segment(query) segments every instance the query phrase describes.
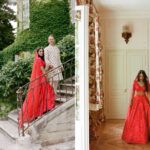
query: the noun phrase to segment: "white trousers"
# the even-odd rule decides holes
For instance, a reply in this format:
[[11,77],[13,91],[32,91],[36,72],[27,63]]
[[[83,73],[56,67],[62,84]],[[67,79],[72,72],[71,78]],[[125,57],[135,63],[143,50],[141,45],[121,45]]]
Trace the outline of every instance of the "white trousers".
[[56,95],[57,95],[58,82],[60,81],[50,81],[50,84],[53,88]]

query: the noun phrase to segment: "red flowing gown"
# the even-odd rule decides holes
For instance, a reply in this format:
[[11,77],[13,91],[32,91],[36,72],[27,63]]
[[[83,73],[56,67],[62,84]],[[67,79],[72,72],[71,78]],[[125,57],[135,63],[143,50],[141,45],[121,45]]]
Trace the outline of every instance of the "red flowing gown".
[[[135,95],[133,98],[132,106],[131,107],[130,106],[127,114],[127,118],[126,118],[124,127],[123,131],[122,138],[125,142],[130,143],[144,144],[148,142],[149,137],[150,117],[150,112],[149,108],[148,99],[146,95]],[[145,86],[143,86],[139,85],[138,81],[135,80],[133,86],[133,90],[136,91],[145,91]]]
[[[20,111],[18,121],[19,119],[19,127],[22,128],[23,123],[32,121],[39,116],[40,116],[45,112],[54,108],[55,104],[55,94],[53,89],[49,83],[49,82],[46,81],[46,77],[41,75],[43,74],[41,68],[42,67],[46,68],[45,67],[45,62],[39,57],[36,54],[33,65],[32,70],[32,72],[29,86],[25,100],[23,104],[22,111]],[[23,114],[23,118],[22,115],[22,113]],[[23,113],[22,112],[23,110]]]

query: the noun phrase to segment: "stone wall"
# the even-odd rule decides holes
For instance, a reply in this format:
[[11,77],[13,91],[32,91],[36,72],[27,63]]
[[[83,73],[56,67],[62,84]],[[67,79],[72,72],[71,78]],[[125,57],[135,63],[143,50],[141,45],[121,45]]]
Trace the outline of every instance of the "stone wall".
[[73,0],[68,0],[70,5],[70,10],[71,22],[74,23],[75,23],[75,1]]
[[20,32],[28,28],[29,28],[30,22],[29,15],[30,15],[29,11],[30,13],[30,0],[17,0],[17,14],[18,28],[18,32]]
[[[14,2],[17,1],[17,14],[18,28],[18,32],[20,32],[24,30],[29,28],[30,26],[30,0],[9,0],[11,4],[12,3],[16,3]],[[75,3],[74,0],[68,0],[70,5],[70,14],[72,23],[74,23],[74,17],[75,11],[74,13],[75,9],[74,11],[75,7]],[[41,0],[37,0],[39,1]]]
[[16,5],[17,0],[8,0],[8,4],[11,5]]

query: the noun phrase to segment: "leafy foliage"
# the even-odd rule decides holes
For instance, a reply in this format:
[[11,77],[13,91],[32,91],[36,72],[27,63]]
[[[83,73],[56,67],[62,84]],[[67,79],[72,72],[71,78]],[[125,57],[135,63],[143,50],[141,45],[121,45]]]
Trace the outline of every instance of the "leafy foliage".
[[[13,99],[17,100],[16,99],[15,94],[16,96],[16,90],[21,86],[25,84],[29,81],[29,79],[31,72],[33,57],[29,57],[29,58],[22,59],[15,63],[15,62],[10,61],[3,66],[0,73],[0,96],[4,99],[12,99],[12,97],[13,95]],[[60,49],[61,53],[61,57],[62,63],[63,63],[68,60],[75,57],[75,51],[74,36],[70,35],[66,35],[61,41],[59,41],[57,45]],[[69,70],[65,70],[66,74],[71,71],[70,68]],[[72,72],[74,72],[74,68],[72,68]]]
[[[53,0],[45,2],[41,1],[37,1],[35,4],[35,0],[31,0],[31,13],[30,20],[31,22],[30,27],[33,32],[36,33],[36,36],[40,37],[41,41],[45,41],[45,43],[39,43],[42,44],[47,44],[47,38],[49,35],[50,34],[54,34],[54,35],[56,38],[56,42],[57,42],[63,38],[63,37],[69,33],[69,29],[71,24],[70,19],[69,9],[69,5],[68,0]],[[36,39],[38,40],[39,38]],[[35,41],[37,42],[39,41]]]
[[[69,34],[70,35],[65,36],[62,40],[57,43],[59,44],[57,44],[60,50],[61,55],[61,59],[62,63],[66,63],[65,62],[70,60],[70,59],[75,58],[75,38],[74,36]],[[68,79],[67,78],[74,75],[75,71],[75,67],[74,63],[75,65],[74,59],[73,61],[72,59],[69,64],[65,64],[64,66],[65,68],[63,69],[65,69],[63,73],[63,75],[64,79]]]
[[0,95],[4,98],[11,99],[15,94],[16,96],[16,91],[19,87],[23,85],[29,81],[30,73],[31,75],[32,60],[34,58],[25,58],[27,59],[22,59],[17,62],[13,62],[11,61],[7,63],[7,64],[2,67],[0,74]]
[[10,111],[16,108],[16,101],[10,101],[12,102],[4,100],[0,100],[0,118],[5,118]]
[[65,36],[62,40],[57,43],[59,44],[57,44],[59,48],[61,51],[60,50],[61,54],[61,58],[62,62],[65,62],[70,59],[75,57],[75,37],[74,36],[69,34],[70,35]]
[[7,0],[0,0],[0,50],[4,50],[2,49],[6,47],[15,41],[14,40],[13,28],[10,22],[10,20],[14,20],[15,18],[13,10],[8,7]]
[[54,35],[56,39],[56,42],[60,41],[62,38],[70,33],[74,33],[73,32],[74,25],[71,24],[69,10],[69,5],[68,0],[49,0],[43,1],[31,0],[30,5],[30,29],[27,29],[18,34],[16,39],[14,43],[6,48],[1,52],[0,53],[0,61],[1,59],[0,66],[1,66],[9,60],[13,60],[15,54],[19,53],[21,51],[33,51],[35,48],[40,47],[46,47],[48,43],[47,44],[47,39],[50,34]]
[[[2,51],[0,51],[0,96],[4,103],[8,103],[7,102],[13,106],[16,102],[16,90],[21,86],[28,82],[31,72],[33,58],[22,59],[17,62],[12,62],[14,59],[14,55],[19,53],[22,51],[28,51],[32,52],[35,48],[43,46],[43,47],[47,46],[47,39],[50,34],[54,34],[59,47],[61,51],[61,55],[62,63],[74,56],[74,36],[68,34],[74,34],[74,25],[72,25],[70,21],[69,8],[68,0],[48,0],[42,1],[38,0],[30,0],[30,28],[23,31],[17,34],[17,37],[14,43],[6,48]],[[12,109],[11,105],[9,108]],[[0,102],[1,104],[1,99]]]

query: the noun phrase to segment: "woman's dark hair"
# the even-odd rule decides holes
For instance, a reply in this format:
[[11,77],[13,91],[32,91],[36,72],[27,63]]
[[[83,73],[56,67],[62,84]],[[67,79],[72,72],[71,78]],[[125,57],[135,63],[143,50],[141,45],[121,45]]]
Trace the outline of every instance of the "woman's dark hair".
[[[37,53],[40,52],[38,51],[42,49],[44,52],[44,49],[42,48],[38,48],[36,49]],[[39,56],[44,62],[44,56],[45,55],[41,56],[38,54],[38,58]]]
[[143,80],[145,87],[145,88],[148,93],[149,89],[148,86],[149,88],[149,83],[148,78],[144,70],[140,70],[138,73],[137,77],[136,78],[139,82],[140,78],[140,74],[142,74],[144,78]]

